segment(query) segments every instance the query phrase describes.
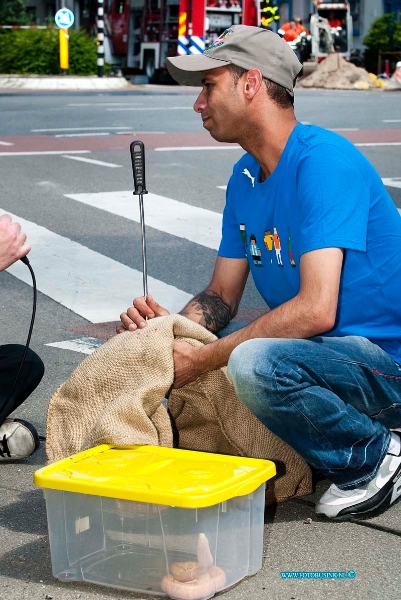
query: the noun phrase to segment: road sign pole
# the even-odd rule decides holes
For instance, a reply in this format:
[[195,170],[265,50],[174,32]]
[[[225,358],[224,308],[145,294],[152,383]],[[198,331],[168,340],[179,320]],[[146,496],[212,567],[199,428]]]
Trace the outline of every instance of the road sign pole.
[[63,70],[69,70],[69,44],[68,40],[69,40],[68,29],[59,29],[59,45],[60,67]]
[[69,38],[68,29],[73,25],[74,21],[74,14],[69,9],[63,8],[57,11],[55,18],[55,22],[59,29],[59,46],[60,68],[63,70],[67,70],[69,67]]
[[104,11],[103,4],[104,0],[98,0],[97,19],[97,65],[98,77],[103,77],[104,65]]

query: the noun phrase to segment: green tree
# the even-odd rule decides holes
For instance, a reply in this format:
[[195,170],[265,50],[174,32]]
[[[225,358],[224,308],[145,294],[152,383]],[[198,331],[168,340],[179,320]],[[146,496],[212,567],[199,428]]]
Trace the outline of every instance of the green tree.
[[376,19],[372,24],[370,29],[363,42],[367,47],[365,54],[365,65],[368,70],[376,72],[378,63],[379,53],[386,52],[396,51],[401,49],[401,22],[397,13],[387,13]]
[[30,24],[31,20],[26,10],[26,5],[24,0],[0,0],[0,24],[5,25],[23,25]]

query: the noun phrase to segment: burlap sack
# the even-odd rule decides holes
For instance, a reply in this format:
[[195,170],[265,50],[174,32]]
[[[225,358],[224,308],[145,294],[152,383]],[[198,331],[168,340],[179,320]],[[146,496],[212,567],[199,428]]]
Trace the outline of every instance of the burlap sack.
[[[102,443],[118,446],[145,444],[172,446],[173,438],[170,419],[162,403],[173,382],[173,344],[175,339],[184,339],[195,346],[212,342],[217,338],[201,326],[179,315],[170,315],[150,320],[144,329],[115,336],[83,361],[64,384],[55,392],[50,401],[47,418],[47,453],[50,463]],[[282,501],[290,497],[312,493],[311,471],[305,461],[286,444],[263,426],[238,400],[224,368],[206,374],[181,389],[171,391],[168,407],[174,420],[178,447],[187,449],[270,459],[276,463],[278,475],[268,484],[267,503]]]

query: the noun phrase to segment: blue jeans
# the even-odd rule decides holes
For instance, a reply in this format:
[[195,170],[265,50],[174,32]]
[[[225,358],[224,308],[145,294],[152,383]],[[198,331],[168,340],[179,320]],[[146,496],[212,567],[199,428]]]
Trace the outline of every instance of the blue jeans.
[[387,452],[390,440],[390,428],[401,427],[401,367],[381,348],[362,337],[350,336],[338,338],[317,336],[309,339],[254,339],[244,342],[232,352],[228,365],[228,375],[235,387],[238,398],[263,424],[297,451],[309,464],[342,489],[351,489],[362,486],[373,479]]

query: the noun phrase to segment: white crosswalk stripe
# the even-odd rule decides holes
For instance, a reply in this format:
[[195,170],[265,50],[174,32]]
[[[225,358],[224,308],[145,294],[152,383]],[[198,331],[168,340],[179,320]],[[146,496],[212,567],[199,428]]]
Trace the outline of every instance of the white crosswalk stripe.
[[[36,273],[39,291],[88,321],[94,323],[118,320],[118,316],[142,290],[142,273],[88,248],[72,240],[55,233],[18,215],[11,215],[13,219],[19,222],[27,234],[33,249],[29,255]],[[213,250],[218,249],[221,232],[221,214],[158,195],[150,193],[144,197],[146,225],[168,234]],[[102,193],[66,194],[67,198],[139,223],[139,210],[137,197],[133,196],[132,191]],[[172,312],[180,310],[193,295],[148,275],[149,290],[161,304]],[[101,342],[93,337],[46,344],[56,348],[90,354]],[[31,286],[31,278],[27,267],[19,262],[9,268],[7,272]],[[401,188],[400,177],[382,179],[386,186]],[[8,212],[0,208],[0,214]],[[227,186],[217,186],[223,190]]]
[[[144,205],[145,225],[212,249],[217,250],[219,246],[221,235],[222,215],[212,211],[194,206],[155,194],[150,193],[144,196]],[[80,194],[67,194],[66,197],[91,206],[134,221],[139,222],[139,207],[138,198],[130,191]]]
[[[29,258],[34,265],[39,291],[86,319],[92,323],[118,320],[119,314],[129,306],[142,288],[142,273],[88,248],[74,241],[59,235],[43,227],[0,208],[0,213],[8,212],[14,220],[18,221],[27,235],[32,248]],[[162,305],[172,312],[177,312],[193,297],[185,292],[152,277],[148,276],[149,289]],[[28,268],[19,261],[8,269],[10,273],[31,286],[31,278]]]
[[401,177],[395,177],[391,178],[382,178],[384,185],[388,187],[401,188]]

